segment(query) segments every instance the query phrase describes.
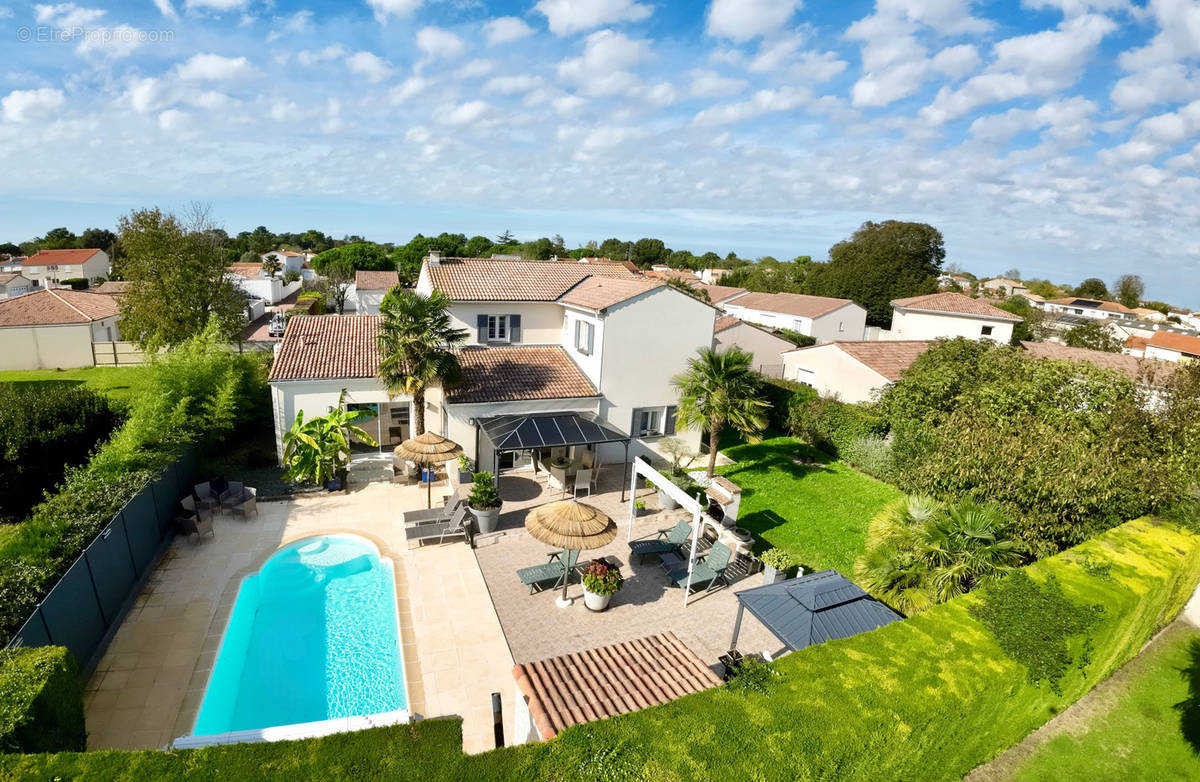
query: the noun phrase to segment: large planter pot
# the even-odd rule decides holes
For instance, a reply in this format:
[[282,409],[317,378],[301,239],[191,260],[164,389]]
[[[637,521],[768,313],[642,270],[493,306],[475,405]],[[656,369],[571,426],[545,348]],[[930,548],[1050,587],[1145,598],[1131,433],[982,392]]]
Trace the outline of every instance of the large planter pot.
[[785,571],[780,571],[770,566],[764,565],[763,572],[763,584],[768,585],[777,583],[787,579],[787,575]]
[[475,516],[479,533],[487,533],[494,532],[498,525],[498,519],[501,508],[481,509],[470,508],[472,514]]
[[470,485],[473,481],[473,475],[472,471],[459,469],[458,472],[458,481],[459,485]]
[[660,506],[663,510],[673,510],[678,508],[679,506],[675,499],[665,492],[660,489],[657,494]]
[[612,598],[612,594],[602,595],[591,592],[584,587],[584,600],[585,606],[590,610],[598,612],[606,610],[608,608]]

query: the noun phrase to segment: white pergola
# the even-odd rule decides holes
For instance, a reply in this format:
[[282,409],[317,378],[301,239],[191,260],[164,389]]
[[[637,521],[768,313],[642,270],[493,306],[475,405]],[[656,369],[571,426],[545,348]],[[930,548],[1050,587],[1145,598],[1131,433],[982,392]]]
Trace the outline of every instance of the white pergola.
[[683,508],[692,513],[692,532],[688,565],[688,576],[684,591],[684,606],[686,607],[690,594],[690,588],[697,550],[699,534],[705,521],[705,507],[697,498],[691,497],[665,476],[640,457],[635,457],[632,464],[629,498],[629,522],[627,536],[627,541],[631,541],[636,511],[634,503],[636,496],[636,482],[639,475],[674,499]]

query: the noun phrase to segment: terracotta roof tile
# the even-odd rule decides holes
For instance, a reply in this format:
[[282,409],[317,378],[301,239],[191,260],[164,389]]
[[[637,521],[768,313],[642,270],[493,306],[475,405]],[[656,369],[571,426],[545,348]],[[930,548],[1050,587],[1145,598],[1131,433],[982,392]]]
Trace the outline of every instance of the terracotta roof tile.
[[103,294],[114,295],[122,295],[126,293],[130,287],[131,283],[127,281],[105,281],[96,288],[95,292]]
[[894,300],[890,302],[895,306],[907,309],[970,315],[992,318],[1014,322],[1019,322],[1021,318],[984,302],[955,292],[943,292]]
[[399,283],[399,274],[394,271],[361,271],[356,271],[355,278],[356,290],[361,291],[367,290],[372,291],[388,291]]
[[23,266],[34,266],[54,264],[67,265],[82,264],[102,250],[94,249],[87,249],[42,250],[32,256],[25,258],[23,262]]
[[6,285],[13,280],[19,277],[24,278],[22,274],[18,272],[14,272],[12,273],[0,273],[0,285]]
[[540,399],[560,399],[598,396],[598,392],[560,346],[506,346],[508,347],[464,348],[459,355],[465,381],[461,386],[448,392],[448,401],[455,403],[495,402]]
[[1174,369],[1168,362],[1151,359],[1142,359],[1123,353],[1114,353],[1071,347],[1059,343],[1022,341],[1021,344],[1029,356],[1036,358],[1082,362],[1086,362],[1098,367],[1112,370],[1122,373],[1132,380],[1141,381],[1147,373],[1155,373],[1157,381],[1165,379],[1164,372],[1169,373]]
[[1200,338],[1171,332],[1159,331],[1153,334],[1148,343],[1149,345],[1194,355],[1200,355]]
[[1149,341],[1149,338],[1135,335],[1131,335],[1126,338],[1124,345],[1127,348],[1138,350],[1144,350]]
[[803,317],[815,318],[852,303],[850,299],[845,299],[786,293],[773,293],[751,292],[737,298],[730,305]]
[[739,318],[731,316],[725,315],[720,317],[715,321],[714,328],[714,333],[718,333],[734,326],[742,322]]
[[262,267],[261,263],[245,262],[236,262],[229,265],[230,271],[236,275],[251,279],[259,279],[262,275]]
[[623,643],[514,666],[513,674],[521,691],[528,701],[530,713],[543,739],[548,739],[572,725],[588,722],[661,704],[720,685],[721,681],[704,662],[672,633],[668,632]]
[[322,316],[297,316],[289,319],[280,348],[273,363],[270,374],[270,381],[282,380],[368,378],[377,375],[379,358],[376,342],[380,320],[378,315],[326,315]]
[[749,292],[747,289],[738,287],[714,285],[706,285],[702,284],[695,287],[698,289],[706,291],[709,295],[710,301],[715,304]]
[[0,300],[0,326],[27,326],[87,323],[120,314],[114,297],[87,291],[78,291],[67,289],[42,289],[16,298]]
[[654,289],[664,287],[662,283],[650,280],[595,277],[588,277],[572,288],[559,298],[560,302],[596,311],[601,311]]
[[800,348],[785,352],[792,353],[802,351],[837,348],[892,382],[900,379],[901,373],[909,367],[917,357],[927,350],[933,344],[928,341],[917,341],[889,340],[887,341],[838,341]]
[[1134,310],[1128,308],[1118,303],[1100,300],[1089,299],[1078,297],[1067,297],[1049,300],[1047,303],[1065,306],[1075,306],[1083,308],[1096,309],[1105,311],[1129,314],[1134,314]]
[[438,264],[431,265],[425,262],[431,284],[455,301],[554,301],[588,276],[634,279],[634,275],[623,264],[603,263],[574,263],[547,261],[443,258]]
[[669,269],[663,270],[649,270],[644,272],[644,275],[649,278],[667,280],[675,279],[687,283],[698,283],[699,281],[695,274],[687,270]]

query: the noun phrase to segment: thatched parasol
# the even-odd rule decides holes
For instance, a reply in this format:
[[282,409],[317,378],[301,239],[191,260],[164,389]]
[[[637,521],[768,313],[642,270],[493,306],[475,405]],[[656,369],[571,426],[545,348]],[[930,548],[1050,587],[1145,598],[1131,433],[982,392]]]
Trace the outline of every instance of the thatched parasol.
[[[595,507],[570,499],[551,503],[534,508],[526,516],[525,527],[532,537],[553,547],[581,551],[600,548],[615,540],[618,530],[617,525],[611,518]],[[568,578],[563,578],[563,593],[558,602],[560,606],[570,604],[566,596]],[[568,560],[563,556],[564,567]]]
[[[408,439],[395,447],[394,454],[398,457],[422,465],[433,465],[447,461],[462,453],[462,447],[450,440],[432,432],[427,431],[416,437]],[[432,474],[427,484],[427,506],[431,508],[431,496]]]

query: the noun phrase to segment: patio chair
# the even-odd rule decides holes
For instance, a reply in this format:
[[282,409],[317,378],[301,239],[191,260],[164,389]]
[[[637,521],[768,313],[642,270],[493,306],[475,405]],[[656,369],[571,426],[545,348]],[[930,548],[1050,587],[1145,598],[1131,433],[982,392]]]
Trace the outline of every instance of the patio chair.
[[197,502],[196,498],[190,496],[186,496],[180,501],[181,507],[185,510],[183,517],[194,517],[198,519],[211,521],[213,517],[213,509],[206,505]]
[[466,501],[464,492],[457,491],[446,497],[443,507],[428,509],[422,509],[404,512],[402,516],[405,526],[411,525],[433,523],[443,523],[449,521],[458,507]]
[[661,555],[669,553],[676,553],[686,545],[692,534],[691,524],[686,520],[681,520],[672,528],[659,530],[656,537],[652,539],[636,540],[629,543],[631,556],[637,556],[640,563],[647,555]]
[[199,504],[203,504],[205,507],[215,509],[221,506],[220,498],[216,492],[214,492],[209,482],[204,482],[195,485],[193,490],[196,498]]
[[242,500],[244,493],[244,484],[239,481],[229,481],[226,490],[219,496],[221,510],[231,510],[233,506]]
[[573,491],[573,495],[577,497],[581,490],[587,490],[589,497],[592,492],[594,484],[593,471],[589,468],[580,469],[576,472]]
[[[713,590],[719,585],[729,585],[725,575],[733,552],[722,543],[716,542],[702,559],[692,569],[690,591],[695,591],[701,588],[706,592]],[[668,577],[674,586],[685,588],[688,584],[688,571],[686,567],[671,572]]]
[[471,525],[472,519],[465,504],[457,504],[449,519],[440,522],[432,521],[412,525],[405,528],[405,539],[410,542],[414,541],[421,542],[436,538],[440,544],[447,538],[461,535],[469,544],[471,540]]
[[549,554],[549,561],[545,564],[528,567],[517,571],[517,575],[523,584],[530,588],[530,594],[547,588],[554,589],[564,586],[569,580],[577,565],[580,551],[576,550],[567,550],[565,562],[561,551],[556,551]]
[[258,515],[257,504],[257,490],[252,487],[243,487],[243,493],[241,501],[232,505],[231,511],[235,513],[239,513],[248,518],[249,513],[253,511],[256,516]]
[[181,521],[185,534],[190,537],[194,533],[198,539],[205,534],[212,535],[215,539],[215,533],[212,519],[203,520],[195,516],[188,517],[182,517]]

